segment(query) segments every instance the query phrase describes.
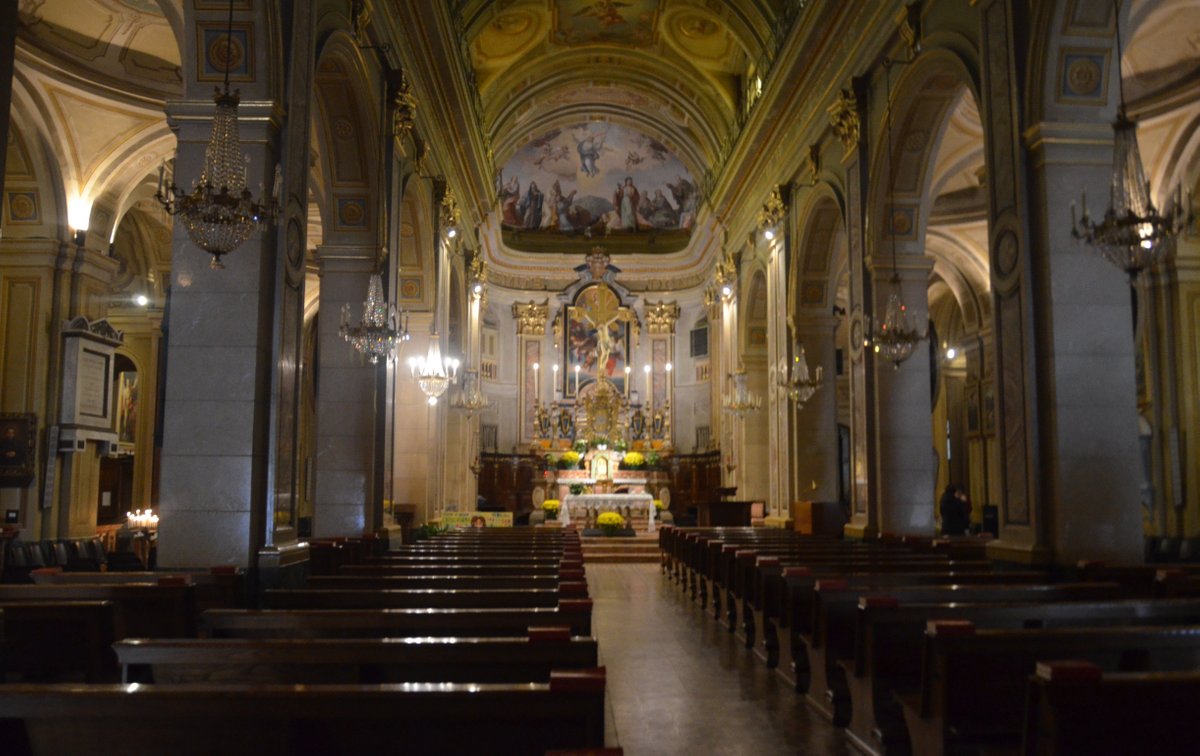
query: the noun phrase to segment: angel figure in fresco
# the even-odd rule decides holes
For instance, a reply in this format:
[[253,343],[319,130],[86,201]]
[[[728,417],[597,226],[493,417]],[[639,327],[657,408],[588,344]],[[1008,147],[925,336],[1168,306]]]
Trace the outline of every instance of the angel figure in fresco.
[[612,0],[598,0],[576,12],[574,16],[591,16],[604,26],[612,26],[627,23],[621,15],[621,9],[630,7],[631,3]]

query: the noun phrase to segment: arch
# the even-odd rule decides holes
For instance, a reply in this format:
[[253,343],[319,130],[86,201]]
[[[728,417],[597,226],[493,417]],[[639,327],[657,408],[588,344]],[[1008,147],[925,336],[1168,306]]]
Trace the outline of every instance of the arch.
[[848,252],[845,225],[844,206],[839,195],[827,184],[811,194],[800,215],[795,236],[799,243],[792,255],[793,266],[788,275],[789,281],[788,314],[793,317],[803,308],[814,308],[827,311],[832,304],[836,289],[834,271],[839,268],[838,257],[845,257]]
[[742,347],[740,351],[741,355],[766,358],[768,347],[767,329],[770,318],[770,308],[767,293],[767,273],[761,262],[756,261],[745,277],[739,297],[742,312],[738,322]]

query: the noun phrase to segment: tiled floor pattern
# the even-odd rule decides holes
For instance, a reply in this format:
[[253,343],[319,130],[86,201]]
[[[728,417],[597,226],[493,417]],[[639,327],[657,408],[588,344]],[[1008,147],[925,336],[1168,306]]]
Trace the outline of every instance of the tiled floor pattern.
[[775,754],[850,754],[843,733],[809,710],[801,698],[766,668],[666,578],[656,564],[588,564],[588,586],[595,603],[592,629],[599,640],[601,663],[607,667],[607,694],[606,743],[624,748],[627,756],[666,754],[728,754],[764,756]]

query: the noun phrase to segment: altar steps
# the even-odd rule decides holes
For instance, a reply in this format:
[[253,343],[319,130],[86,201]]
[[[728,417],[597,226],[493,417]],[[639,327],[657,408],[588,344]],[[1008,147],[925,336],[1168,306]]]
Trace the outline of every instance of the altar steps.
[[657,534],[640,534],[630,537],[600,537],[585,536],[580,539],[584,563],[651,563],[656,564],[660,562],[660,553]]

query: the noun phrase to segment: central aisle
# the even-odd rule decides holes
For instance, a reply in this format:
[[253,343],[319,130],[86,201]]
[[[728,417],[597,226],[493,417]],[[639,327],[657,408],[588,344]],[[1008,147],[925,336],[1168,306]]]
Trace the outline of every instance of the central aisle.
[[593,631],[599,642],[601,663],[607,667],[606,744],[623,747],[627,756],[659,754],[849,754],[843,733],[809,710],[802,699],[746,650],[737,646],[735,638],[707,616],[664,576],[657,564],[587,564],[587,579],[594,602]]

